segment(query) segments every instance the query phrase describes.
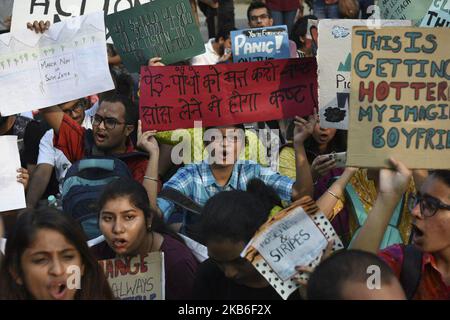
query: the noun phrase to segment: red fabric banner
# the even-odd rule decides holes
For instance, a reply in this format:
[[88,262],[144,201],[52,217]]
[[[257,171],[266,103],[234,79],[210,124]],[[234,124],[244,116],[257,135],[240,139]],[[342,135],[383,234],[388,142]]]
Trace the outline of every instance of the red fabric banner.
[[186,66],[142,67],[141,72],[140,101],[140,114],[143,130],[172,130],[180,128],[194,128],[194,121],[202,121],[202,127],[276,120],[308,115],[313,114],[313,109],[317,107],[317,64],[315,58],[304,58],[233,64],[224,64],[209,66]]

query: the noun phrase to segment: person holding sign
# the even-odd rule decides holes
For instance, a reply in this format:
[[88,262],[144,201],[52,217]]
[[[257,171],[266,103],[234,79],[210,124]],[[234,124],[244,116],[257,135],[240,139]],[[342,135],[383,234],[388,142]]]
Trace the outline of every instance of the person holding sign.
[[[188,197],[201,206],[205,204],[210,197],[222,191],[237,190],[245,190],[247,182],[253,178],[258,178],[276,190],[281,199],[287,202],[294,201],[306,195],[312,195],[313,191],[311,174],[304,147],[304,142],[312,132],[315,124],[315,116],[310,116],[307,120],[297,117],[295,121],[294,140],[296,171],[296,181],[278,174],[253,162],[237,160],[244,146],[244,131],[242,125],[211,128],[205,131],[204,138],[205,148],[210,152],[208,159],[199,163],[191,164],[179,169],[175,175],[163,186],[163,190],[167,188],[175,190]],[[157,198],[158,207],[167,222],[176,210],[176,205],[174,201],[163,198]],[[186,232],[185,227],[194,223],[189,216],[183,215],[182,232]]]
[[198,262],[179,235],[168,229],[156,213],[150,208],[148,195],[144,187],[135,181],[121,178],[107,185],[99,200],[99,227],[105,238],[105,242],[96,245],[93,249],[99,260],[115,258],[116,256],[123,257],[133,257],[139,255],[143,256],[148,253],[160,251],[164,253],[165,285],[165,295],[167,300],[181,300],[191,298],[192,285]]
[[5,256],[0,269],[0,299],[11,300],[104,300],[114,299],[111,290],[101,268],[90,252],[84,235],[78,224],[66,215],[62,214],[58,211],[48,208],[29,211],[20,216],[16,224],[15,229],[8,238],[6,245]]
[[[241,257],[241,253],[259,228],[266,222],[273,207],[282,205],[280,199],[275,190],[265,185],[259,180],[252,180],[247,187],[247,191],[236,190],[219,193],[211,198],[204,207],[198,229],[203,241],[208,248],[209,259],[201,264],[197,273],[194,285],[194,298],[204,300],[277,300],[281,299],[277,292],[246,258]],[[289,299],[296,300],[301,299],[298,289]]]
[[395,170],[381,169],[380,174],[380,190],[377,200],[362,229],[352,244],[352,248],[376,253],[388,263],[398,278],[400,278],[408,299],[427,300],[450,300],[450,170],[431,171],[428,177],[421,186],[420,191],[410,199],[413,233],[411,246],[394,245],[383,250],[378,251],[384,232],[398,202],[408,186],[412,173],[403,163],[392,158],[390,160]]

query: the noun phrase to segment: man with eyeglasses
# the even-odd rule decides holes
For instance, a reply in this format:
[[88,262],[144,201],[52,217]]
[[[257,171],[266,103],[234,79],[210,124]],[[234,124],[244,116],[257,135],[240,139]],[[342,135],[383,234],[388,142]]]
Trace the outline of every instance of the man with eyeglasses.
[[[55,147],[53,143],[54,138],[53,129],[49,129],[40,140],[36,163],[36,167],[33,171],[30,183],[30,189],[26,196],[27,207],[32,208],[36,207],[40,199],[42,199],[52,179],[53,172],[55,173],[55,177],[58,184],[58,192],[62,194],[62,185],[66,174],[72,163],[67,158],[62,151]],[[82,127],[88,129],[92,129],[92,120],[98,108],[98,104],[88,109],[89,101],[84,98],[57,105],[65,114]],[[57,192],[48,190],[47,195]],[[47,204],[44,200],[42,204]]]
[[[45,119],[54,130],[54,145],[61,150],[72,163],[89,156],[113,156],[123,160],[127,164],[134,179],[148,186],[154,193],[155,199],[158,182],[157,161],[159,156],[154,149],[155,145],[154,132],[150,131],[138,136],[138,144],[141,149],[151,154],[151,162],[145,155],[137,153],[130,136],[136,128],[138,116],[138,109],[128,97],[118,94],[106,95],[101,101],[99,108],[93,117],[92,130],[83,128],[69,116],[57,107],[52,107],[41,110]],[[143,183],[145,176],[147,181]]]
[[401,197],[408,185],[412,173],[401,162],[391,159],[395,172],[383,168],[380,173],[380,191],[375,204],[366,222],[352,244],[352,249],[359,249],[376,253],[388,263],[402,283],[409,299],[422,300],[450,300],[450,170],[438,170],[432,171],[421,186],[418,195],[412,197],[409,202],[411,208],[413,233],[412,238],[412,246],[394,245],[378,252],[378,249],[389,221]]

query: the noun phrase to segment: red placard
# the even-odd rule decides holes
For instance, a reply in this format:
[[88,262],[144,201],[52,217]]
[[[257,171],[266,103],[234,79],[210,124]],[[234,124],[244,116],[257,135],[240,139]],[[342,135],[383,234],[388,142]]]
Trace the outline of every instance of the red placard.
[[315,58],[304,58],[233,64],[224,64],[209,66],[185,66],[141,67],[140,106],[140,118],[142,122],[143,130],[169,130],[194,127],[194,121],[202,121],[202,127],[256,122],[283,119],[313,114],[313,110],[317,107],[317,64]]

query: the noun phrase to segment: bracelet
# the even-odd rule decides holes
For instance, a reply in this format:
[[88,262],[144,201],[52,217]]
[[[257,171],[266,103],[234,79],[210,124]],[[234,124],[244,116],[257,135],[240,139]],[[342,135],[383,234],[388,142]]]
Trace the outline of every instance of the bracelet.
[[160,181],[156,178],[151,177],[147,176],[144,176],[144,179],[153,181],[158,182]]
[[336,195],[336,194],[329,190],[327,190],[327,194],[328,193],[338,200],[341,201],[342,201],[342,199]]

